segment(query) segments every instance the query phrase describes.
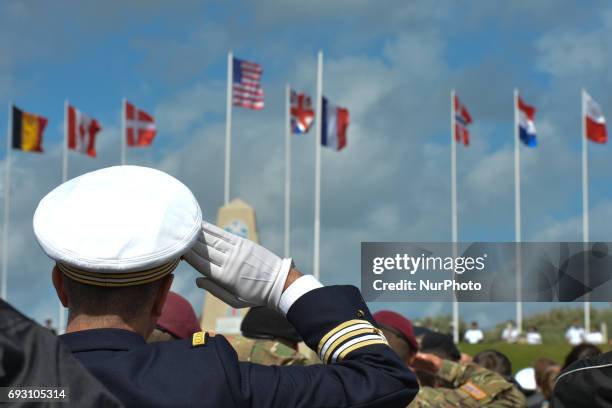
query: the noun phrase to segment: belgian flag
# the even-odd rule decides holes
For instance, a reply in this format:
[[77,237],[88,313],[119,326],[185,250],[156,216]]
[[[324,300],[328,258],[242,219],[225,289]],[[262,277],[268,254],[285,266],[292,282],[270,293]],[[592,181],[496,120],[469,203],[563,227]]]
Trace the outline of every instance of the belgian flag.
[[14,106],[12,108],[12,147],[19,150],[31,152],[36,152],[43,153],[42,142],[43,133],[48,121],[47,119],[41,116],[25,112]]

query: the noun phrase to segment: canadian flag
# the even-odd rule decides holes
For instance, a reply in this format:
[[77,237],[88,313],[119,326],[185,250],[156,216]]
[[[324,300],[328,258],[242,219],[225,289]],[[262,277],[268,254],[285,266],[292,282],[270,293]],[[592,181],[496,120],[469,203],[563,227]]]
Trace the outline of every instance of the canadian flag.
[[87,156],[96,157],[95,142],[96,135],[101,129],[101,127],[96,119],[94,119],[70,105],[67,105],[67,130],[68,148],[89,155]]
[[607,137],[606,120],[598,103],[594,101],[588,93],[584,91],[584,98],[583,100],[585,117],[582,119],[585,121],[586,137],[590,140],[597,143],[607,143]]
[[146,112],[137,108],[132,104],[126,101],[124,110],[125,118],[125,135],[128,146],[150,146],[156,134],[156,127],[154,118]]

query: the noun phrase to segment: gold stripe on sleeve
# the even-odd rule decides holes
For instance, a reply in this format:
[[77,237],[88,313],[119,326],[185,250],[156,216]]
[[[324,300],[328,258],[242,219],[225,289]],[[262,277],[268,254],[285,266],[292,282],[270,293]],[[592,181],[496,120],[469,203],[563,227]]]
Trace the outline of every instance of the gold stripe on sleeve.
[[349,347],[345,350],[341,352],[337,358],[338,362],[342,361],[348,354],[354,351],[367,346],[378,344],[388,345],[388,343],[384,340],[367,340],[369,341],[360,342]]
[[329,338],[339,331],[349,326],[360,323],[372,325],[369,321],[365,320],[358,319],[354,319],[342,323],[337,326],[328,332],[320,341],[317,348],[317,353],[321,354],[320,353],[325,344]]

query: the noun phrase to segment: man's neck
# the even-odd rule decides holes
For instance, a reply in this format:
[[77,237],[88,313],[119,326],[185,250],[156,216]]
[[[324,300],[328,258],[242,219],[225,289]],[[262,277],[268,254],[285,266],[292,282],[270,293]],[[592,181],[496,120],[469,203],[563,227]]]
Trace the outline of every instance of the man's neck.
[[117,316],[112,315],[108,316],[92,316],[80,314],[75,316],[70,316],[66,329],[66,333],[70,333],[87,330],[96,329],[107,329],[109,328],[126,330],[134,332],[140,335],[145,338],[149,335],[145,332],[149,331],[142,324],[138,324],[138,322],[126,322]]

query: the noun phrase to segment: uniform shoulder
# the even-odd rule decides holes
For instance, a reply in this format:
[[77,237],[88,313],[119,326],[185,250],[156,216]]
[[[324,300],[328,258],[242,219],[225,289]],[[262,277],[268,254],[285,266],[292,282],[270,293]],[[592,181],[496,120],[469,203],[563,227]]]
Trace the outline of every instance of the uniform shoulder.
[[612,404],[612,386],[609,381],[612,376],[612,352],[608,352],[598,356],[579,360],[571,364],[560,373],[557,378],[554,386],[553,395],[553,402],[555,406],[564,407],[568,407],[583,404],[582,406],[602,406],[606,404]]
[[215,351],[216,353],[225,349],[229,350],[233,350],[232,346],[230,345],[225,337],[220,335],[211,335],[207,332],[201,332],[193,333],[192,338],[149,343],[146,345],[160,353],[169,353],[173,354],[181,352],[184,352],[188,354],[192,352],[203,352],[205,353]]
[[[514,385],[499,374],[472,363],[465,365],[450,361],[445,359],[437,376],[448,383],[451,388],[435,388],[423,387],[417,398],[414,407],[442,406],[451,405],[447,406],[478,406],[494,402],[503,406],[507,403],[511,406],[520,406],[524,401],[524,397]],[[435,405],[427,405],[433,401]]]

